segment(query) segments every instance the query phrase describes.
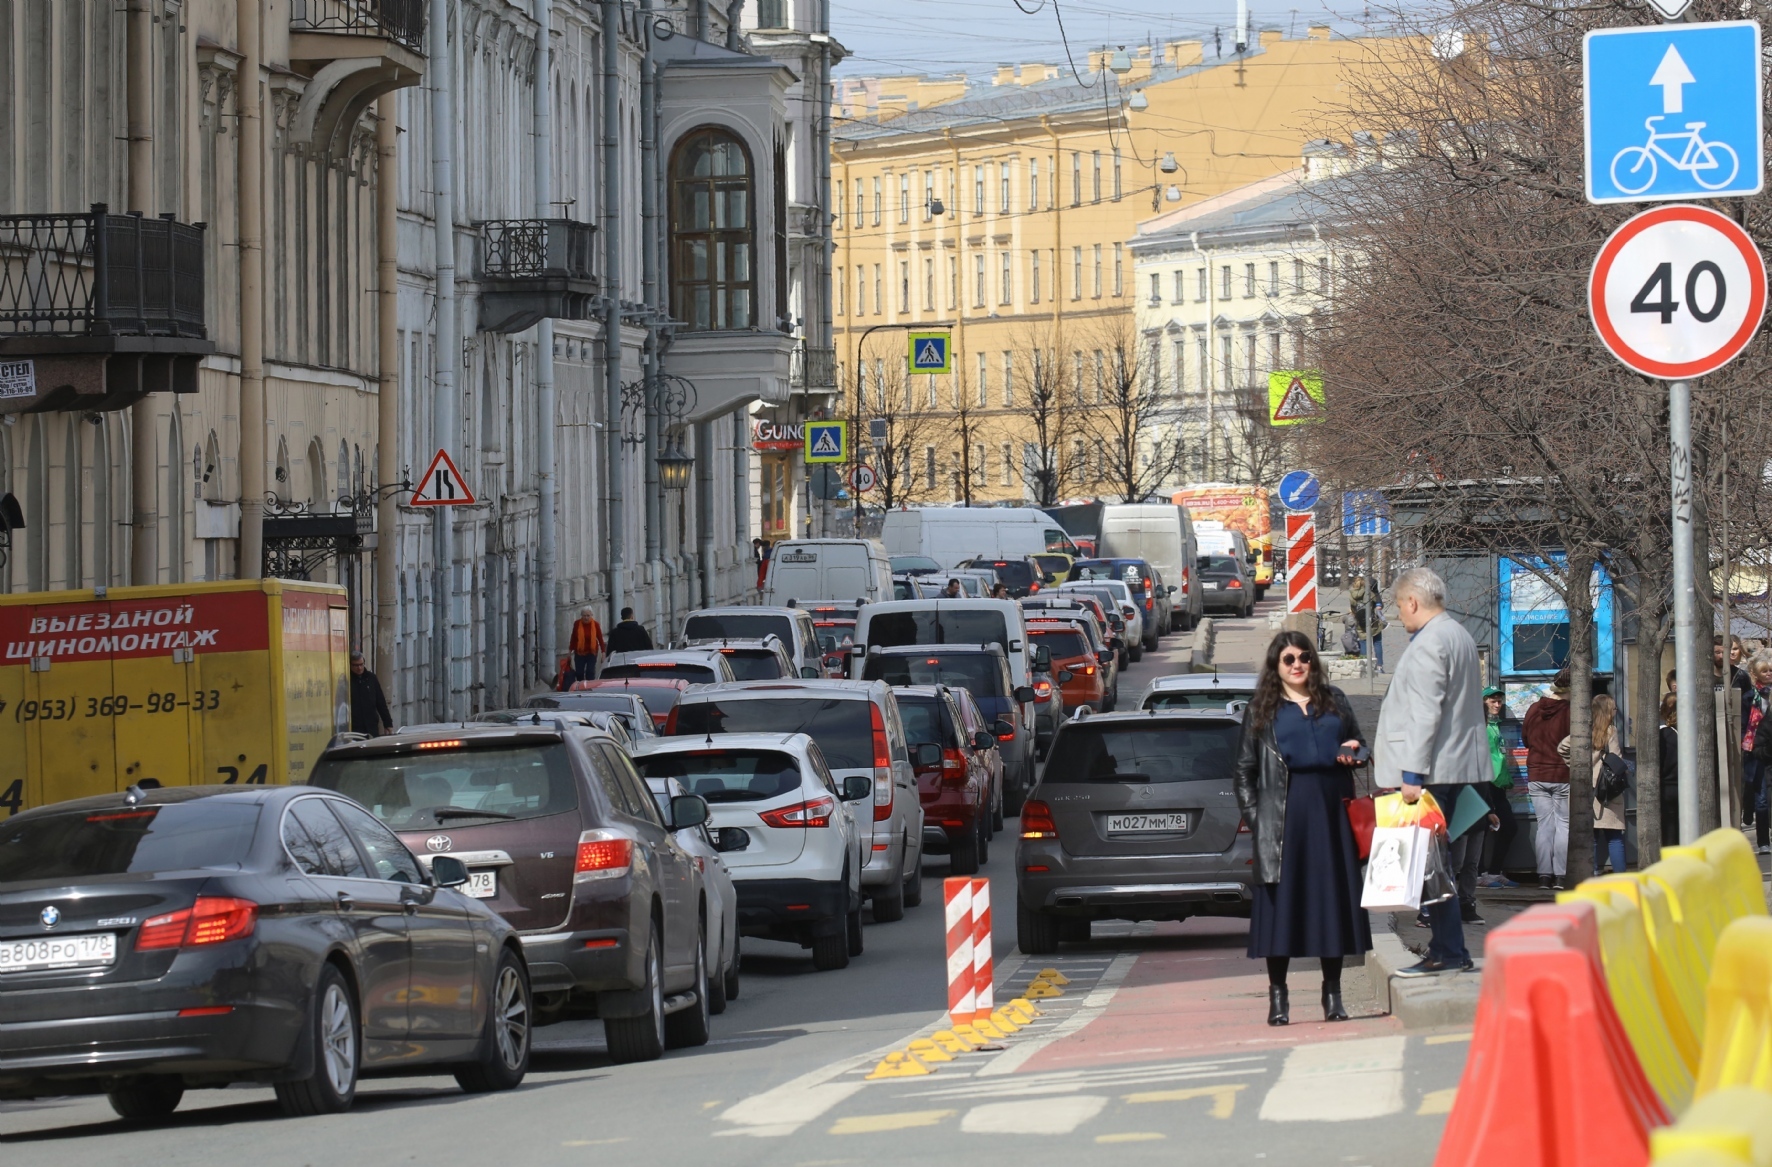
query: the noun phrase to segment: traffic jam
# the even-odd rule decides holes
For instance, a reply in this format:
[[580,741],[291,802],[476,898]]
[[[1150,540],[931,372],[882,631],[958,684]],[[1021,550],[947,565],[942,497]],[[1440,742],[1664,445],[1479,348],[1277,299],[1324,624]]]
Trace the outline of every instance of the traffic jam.
[[[75,721],[70,737],[105,721],[111,771],[90,785],[40,780],[0,831],[0,1101],[102,1094],[124,1121],[163,1119],[193,1090],[267,1084],[290,1117],[347,1111],[366,1077],[436,1073],[470,1094],[513,1089],[525,1079],[537,1031],[566,1020],[600,1020],[610,1061],[630,1064],[706,1043],[740,989],[747,941],[786,942],[823,974],[863,956],[869,931],[921,906],[926,859],[970,876],[997,846],[1017,846],[1016,937],[1029,955],[1088,937],[1091,921],[1248,913],[1247,837],[1223,791],[1252,678],[1182,673],[1124,695],[1120,670],[1196,619],[1202,603],[1192,547],[1176,566],[1127,555],[1090,560],[1065,552],[968,559],[949,569],[924,555],[889,557],[864,539],[781,543],[759,604],[692,611],[670,647],[608,655],[597,676],[461,722],[403,725],[389,735],[282,733],[276,774],[245,770],[252,723],[324,724],[329,656],[339,647],[323,591],[251,580],[226,597],[232,652],[184,702],[223,702],[187,758],[189,782],[163,782],[137,769],[134,711]],[[21,752],[43,751],[47,730],[0,711]],[[84,663],[55,660],[48,674],[78,693]],[[159,661],[106,660],[119,683]]]

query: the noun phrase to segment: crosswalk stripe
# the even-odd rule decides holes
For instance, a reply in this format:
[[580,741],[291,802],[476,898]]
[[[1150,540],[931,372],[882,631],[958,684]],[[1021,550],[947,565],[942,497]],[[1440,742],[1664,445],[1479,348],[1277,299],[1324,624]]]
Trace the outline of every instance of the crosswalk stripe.
[[1381,1117],[1403,1110],[1403,1062],[1406,1039],[1402,1035],[1320,1043],[1295,1047],[1288,1055],[1279,1078],[1264,1099],[1260,1113],[1261,1120],[1280,1122],[1317,1121],[1348,1121]]
[[1104,1095],[1077,1095],[1072,1097],[986,1104],[972,1108],[961,1120],[961,1129],[965,1133],[988,1134],[1066,1135],[1098,1116],[1109,1101]]

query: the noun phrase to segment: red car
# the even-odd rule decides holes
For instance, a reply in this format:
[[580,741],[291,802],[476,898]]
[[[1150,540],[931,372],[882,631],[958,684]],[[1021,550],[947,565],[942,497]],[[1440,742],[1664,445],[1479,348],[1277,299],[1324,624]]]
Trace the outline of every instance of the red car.
[[641,698],[651,716],[656,728],[661,732],[670,713],[690,685],[689,681],[675,678],[624,677],[575,682],[569,691],[586,691],[613,690],[629,692]]
[[992,833],[991,778],[980,755],[997,747],[990,733],[981,731],[969,742],[963,735],[963,720],[947,685],[915,685],[893,687],[909,746],[923,813],[925,852],[948,852],[953,875],[974,875],[988,858],[988,844]]
[[1106,677],[1084,632],[1077,624],[1069,621],[1033,619],[1026,624],[1033,644],[1049,647],[1052,658],[1052,674],[1057,682],[1064,704],[1064,714],[1068,717],[1078,708],[1087,706],[1094,712],[1103,712],[1106,695]]

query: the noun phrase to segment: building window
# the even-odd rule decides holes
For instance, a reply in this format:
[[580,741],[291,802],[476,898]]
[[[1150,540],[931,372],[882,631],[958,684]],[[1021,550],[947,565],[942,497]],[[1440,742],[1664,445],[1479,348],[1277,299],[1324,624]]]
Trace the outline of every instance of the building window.
[[1085,402],[1084,379],[1084,357],[1082,351],[1078,350],[1074,352],[1073,371],[1073,387],[1075,404],[1081,407]]
[[883,313],[883,293],[882,264],[873,264],[873,288],[874,314],[879,315]]
[[908,313],[910,304],[909,289],[910,278],[908,261],[900,261],[899,266],[900,293],[898,309],[901,314]]
[[1089,464],[1086,445],[1084,439],[1078,438],[1073,441],[1071,456],[1071,463],[1077,473],[1086,481],[1099,481],[1099,476],[1092,477],[1089,472]]
[[1232,268],[1228,265],[1222,265],[1220,271],[1220,298],[1227,300],[1232,297]]
[[867,302],[866,270],[864,265],[857,265],[857,280],[855,301],[856,309],[855,315],[859,317],[866,314]]
[[1093,270],[1092,297],[1099,299],[1103,293],[1103,273],[1102,248],[1099,243],[1092,246]]
[[1278,261],[1270,261],[1268,277],[1269,289],[1267,294],[1271,297],[1277,297],[1280,293],[1280,265]]
[[948,282],[947,309],[952,310],[957,307],[958,293],[958,274],[957,257],[951,255],[947,258]]
[[1186,343],[1184,339],[1175,339],[1172,345],[1172,350],[1174,365],[1174,391],[1179,396],[1186,392],[1185,370],[1186,364]]
[[958,197],[957,174],[955,168],[949,167],[947,173],[947,196],[945,202],[946,213],[950,218],[958,215]]
[[1112,194],[1113,201],[1120,201],[1122,194],[1122,163],[1120,150],[1117,146],[1113,151]]
[[1161,278],[1159,273],[1152,273],[1149,278],[1150,290],[1149,299],[1152,306],[1161,304]]
[[1011,304],[1013,297],[1012,270],[1012,258],[1010,253],[1006,250],[1000,253],[1000,291],[999,302],[1002,306]]
[[1103,350],[1095,350],[1093,354],[1094,394],[1094,403],[1100,405],[1104,399],[1106,379],[1106,368]]
[[1041,261],[1039,249],[1035,249],[1030,254],[1030,302],[1036,304],[1040,302],[1041,296]]
[[1073,299],[1078,300],[1082,298],[1083,280],[1083,252],[1081,246],[1075,246],[1073,250]]
[[836,268],[833,282],[834,304],[834,314],[840,316],[844,314],[844,306],[843,302],[846,285],[846,273],[844,268],[840,266]]
[[981,215],[985,214],[985,182],[983,165],[975,165],[974,172],[975,215]]
[[934,490],[937,480],[936,457],[936,450],[934,446],[925,446],[925,483],[926,489]]
[[1029,211],[1037,211],[1040,206],[1040,187],[1039,164],[1038,159],[1031,159],[1029,163]]
[[1278,370],[1281,366],[1281,334],[1277,331],[1273,331],[1268,334],[1269,348],[1269,370]]
[[1203,266],[1197,269],[1196,301],[1203,302],[1209,298],[1208,269]]
[[1330,290],[1330,266],[1328,257],[1321,257],[1318,261],[1318,285],[1317,290],[1320,295],[1328,295]]
[[737,137],[724,129],[708,128],[690,133],[679,143],[672,157],[672,274],[673,312],[691,331],[751,328],[754,322],[755,282],[751,168],[747,151]]
[[1244,298],[1252,298],[1257,294],[1256,273],[1256,267],[1254,263],[1246,263],[1244,267]]
[[876,358],[874,362],[874,377],[876,408],[882,412],[887,409],[887,393],[884,372],[884,358]]
[[985,407],[988,400],[988,358],[986,353],[982,351],[977,354],[977,385],[976,400],[979,407]]
[[873,204],[872,208],[871,225],[876,226],[881,225],[882,209],[882,186],[881,177],[875,176],[872,181]]
[[843,224],[843,212],[846,196],[846,181],[837,179],[835,186],[833,204],[833,226],[840,229]]
[[1180,269],[1173,272],[1173,303],[1180,303],[1184,298],[1184,274]]
[[898,202],[898,221],[902,224],[908,223],[910,218],[910,177],[907,173],[899,175]]
[[1082,180],[1081,153],[1077,151],[1072,151],[1072,175],[1073,179],[1072,206],[1079,206],[1082,201]]
[[935,306],[934,285],[935,276],[933,259],[926,257],[924,261],[924,273],[923,306],[924,310],[933,310]]
[[1294,258],[1293,263],[1293,292],[1303,294],[1305,290],[1305,265],[1303,260]]
[[1102,197],[1102,162],[1101,151],[1092,151],[1092,202],[1099,203]]
[[1012,408],[1014,404],[1014,360],[1012,352],[1006,351],[1002,353],[1002,405],[1006,408]]
[[974,305],[976,309],[985,307],[986,287],[986,261],[982,252],[975,255],[975,292]]
[[939,397],[938,376],[930,375],[925,377],[926,387],[926,407],[932,410],[939,407]]
[[855,186],[856,203],[854,217],[856,227],[860,227],[864,221],[866,213],[866,195],[862,181],[857,178]]
[[1005,486],[1013,486],[1012,445],[1008,442],[1002,442],[999,448],[1001,484]]
[[1256,375],[1258,339],[1254,332],[1245,334],[1245,385],[1252,387],[1256,382]]
[[1116,298],[1124,295],[1123,271],[1123,245],[1117,241],[1113,246],[1114,250],[1113,275],[1113,293]]
[[1000,211],[1006,213],[1011,210],[1012,197],[1011,193],[1012,171],[1010,162],[1002,162],[1000,166]]
[[934,171],[924,171],[924,187],[925,201],[923,209],[923,219],[926,223],[931,220],[933,214],[934,192]]
[[1220,381],[1221,386],[1228,388],[1233,384],[1234,370],[1233,347],[1233,337],[1227,333],[1220,333],[1220,355],[1222,370]]
[[1209,393],[1212,387],[1208,345],[1207,339],[1203,335],[1196,338],[1197,373],[1199,389],[1203,392]]

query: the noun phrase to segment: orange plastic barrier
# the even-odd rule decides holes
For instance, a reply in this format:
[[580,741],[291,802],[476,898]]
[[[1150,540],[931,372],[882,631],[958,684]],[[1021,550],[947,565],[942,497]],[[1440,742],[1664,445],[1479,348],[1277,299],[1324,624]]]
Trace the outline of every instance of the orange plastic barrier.
[[1668,1112],[1649,1083],[1611,1002],[1599,963],[1599,931],[1592,904],[1578,902],[1532,909],[1495,933],[1486,945],[1484,978],[1470,1054],[1434,1167],[1589,1167],[1641,1167],[1648,1162],[1650,1130],[1669,1122]]

